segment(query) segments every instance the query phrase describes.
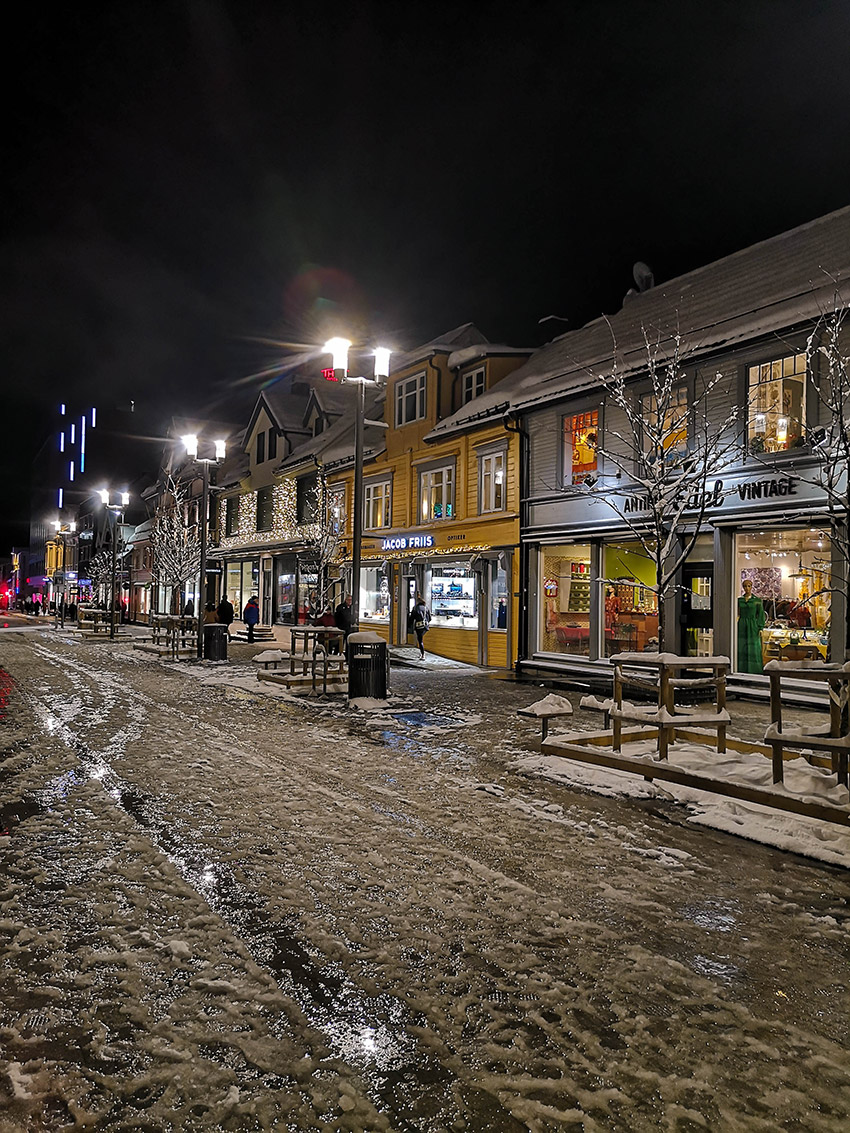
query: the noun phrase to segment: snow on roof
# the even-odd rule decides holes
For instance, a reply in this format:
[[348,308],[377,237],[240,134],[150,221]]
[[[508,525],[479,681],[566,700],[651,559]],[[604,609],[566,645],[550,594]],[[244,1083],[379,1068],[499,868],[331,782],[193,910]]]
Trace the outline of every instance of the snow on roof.
[[429,436],[434,439],[460,430],[486,415],[496,416],[505,401],[513,411],[594,388],[616,358],[620,372],[637,372],[646,368],[645,332],[651,340],[669,341],[672,335],[680,332],[686,352],[695,354],[774,333],[813,318],[832,308],[838,288],[844,288],[840,301],[850,304],[850,210],[849,206],[630,297],[621,310],[609,318],[601,317],[542,346],[527,362],[493,388],[436,425]]
[[533,354],[533,348],[510,347],[504,344],[494,344],[483,342],[454,351],[449,356],[447,363],[448,369],[456,369],[482,358],[495,356],[528,355]]
[[490,341],[471,321],[453,329],[424,344],[407,351],[395,353],[391,356],[391,373],[395,374],[437,353],[450,354],[468,347],[481,347]]

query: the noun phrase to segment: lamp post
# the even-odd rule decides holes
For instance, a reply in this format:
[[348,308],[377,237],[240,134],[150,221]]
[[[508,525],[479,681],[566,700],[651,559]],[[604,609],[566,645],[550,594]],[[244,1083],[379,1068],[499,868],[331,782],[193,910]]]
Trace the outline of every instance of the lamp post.
[[226,440],[217,438],[214,442],[215,457],[199,457],[199,443],[197,434],[186,434],[181,437],[187,456],[202,467],[202,499],[200,521],[200,553],[198,597],[196,614],[197,620],[197,656],[199,660],[203,659],[203,626],[206,595],[206,572],[210,469],[210,464],[220,464],[226,457]]
[[355,449],[352,572],[351,590],[352,598],[352,625],[359,626],[359,613],[362,535],[363,519],[363,459],[365,419],[365,389],[367,385],[379,386],[385,382],[389,375],[389,362],[391,350],[379,347],[374,350],[374,371],[372,377],[360,376],[355,377],[348,374],[348,351],[351,345],[350,341],[342,338],[333,338],[325,344],[324,350],[332,355],[333,361],[334,379],[342,383],[353,383],[357,387],[355,405]]
[[123,510],[129,504],[130,496],[127,492],[120,492],[120,502],[110,503],[110,491],[103,488],[100,492],[101,500],[111,517],[112,527],[111,585],[110,614],[110,640],[114,640],[115,634],[115,620],[117,560],[118,518],[120,513],[123,521]]
[[57,615],[60,627],[64,629],[65,612],[66,604],[67,570],[66,555],[67,539],[69,535],[73,538],[76,532],[76,522],[74,521],[64,524],[60,521],[53,521],[52,524],[55,530],[56,537],[62,549],[61,560],[62,591],[61,598],[57,603]]

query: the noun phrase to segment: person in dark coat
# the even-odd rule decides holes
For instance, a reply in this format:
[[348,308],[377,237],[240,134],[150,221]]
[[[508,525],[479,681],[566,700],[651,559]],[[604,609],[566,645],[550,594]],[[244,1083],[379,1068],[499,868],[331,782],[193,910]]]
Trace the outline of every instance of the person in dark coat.
[[343,601],[338,604],[334,612],[334,617],[335,625],[344,632],[346,641],[352,629],[352,595],[349,594],[344,597]]
[[232,604],[224,594],[219,604],[217,610],[217,615],[218,623],[228,626],[228,640],[230,637],[230,626],[234,620],[235,614],[234,608]]
[[425,654],[424,647],[424,636],[428,629],[431,618],[431,614],[427,607],[421,594],[417,594],[414,606],[411,613],[412,626],[416,637],[420,652],[420,659],[424,659]]
[[254,643],[254,629],[260,619],[260,614],[257,596],[252,596],[246,605],[243,612],[243,620],[247,628],[248,639],[248,643]]
[[183,611],[183,617],[193,617],[195,612],[194,602],[190,597],[186,602]]

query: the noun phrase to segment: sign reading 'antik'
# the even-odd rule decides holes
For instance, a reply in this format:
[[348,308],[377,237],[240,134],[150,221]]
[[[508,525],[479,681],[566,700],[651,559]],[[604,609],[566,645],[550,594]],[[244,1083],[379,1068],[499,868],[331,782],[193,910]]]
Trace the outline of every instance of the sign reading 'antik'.
[[[715,480],[713,485],[691,492],[686,503],[686,510],[692,511],[702,510],[706,512],[720,509],[727,498],[740,497],[741,502],[750,503],[760,500],[797,495],[798,477],[787,476],[767,478],[736,483],[732,488],[724,490],[724,483],[722,479]],[[627,497],[623,506],[623,514],[631,514],[650,511],[649,496],[643,495]]]

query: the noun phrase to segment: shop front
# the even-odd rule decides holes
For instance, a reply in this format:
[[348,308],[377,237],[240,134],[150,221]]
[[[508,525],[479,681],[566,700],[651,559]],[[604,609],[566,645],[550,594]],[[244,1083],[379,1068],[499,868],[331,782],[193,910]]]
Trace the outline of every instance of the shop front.
[[470,663],[501,668],[511,667],[515,656],[514,641],[518,560],[515,545],[482,543],[480,531],[475,534],[476,542],[456,529],[449,531],[409,531],[363,541],[359,608],[361,628],[375,629],[393,645],[415,644],[410,615],[419,593],[432,614],[425,649],[434,654]]
[[660,612],[655,592],[655,565],[631,530],[599,499],[577,493],[530,510],[539,530],[530,529],[525,538],[529,603],[524,657],[519,670],[556,670],[586,678],[596,669],[610,674],[610,656],[623,651],[657,651],[662,615],[666,650],[688,656],[728,655],[738,684],[765,683],[764,666],[769,660],[843,659],[845,643],[845,597],[831,586],[841,567],[831,541],[823,501],[815,484],[790,475],[766,475],[761,468],[758,473],[712,482],[711,505],[699,529],[684,526],[681,546],[689,548],[674,596]]

